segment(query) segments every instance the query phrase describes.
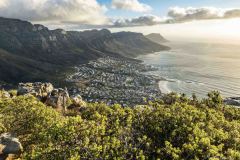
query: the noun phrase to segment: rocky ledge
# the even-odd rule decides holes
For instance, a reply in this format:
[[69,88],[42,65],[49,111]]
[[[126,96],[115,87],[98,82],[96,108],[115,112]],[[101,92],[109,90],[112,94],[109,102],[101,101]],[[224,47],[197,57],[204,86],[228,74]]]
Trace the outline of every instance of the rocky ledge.
[[[48,106],[50,106],[55,109],[59,111],[64,113],[68,110],[73,110],[71,109],[78,110],[82,108],[82,107],[86,107],[86,102],[82,100],[82,99],[81,95],[75,94],[70,96],[68,91],[67,88],[63,89],[64,88],[54,88],[54,86],[50,83],[46,83],[37,82],[33,83],[19,83],[17,91],[17,96],[26,95],[31,95],[37,98],[42,102]],[[15,98],[16,95],[14,95],[4,90],[0,90],[0,98]]]

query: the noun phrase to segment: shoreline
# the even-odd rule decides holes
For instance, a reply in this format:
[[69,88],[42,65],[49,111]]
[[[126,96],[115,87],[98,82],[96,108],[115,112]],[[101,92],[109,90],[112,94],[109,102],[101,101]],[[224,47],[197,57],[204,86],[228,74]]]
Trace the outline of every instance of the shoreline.
[[[167,83],[172,81],[167,79],[168,78],[162,77],[161,76],[161,80],[158,81],[158,87],[161,93],[164,94],[169,93],[172,91],[167,87]],[[159,52],[163,52],[166,51],[165,49],[164,51],[160,51],[151,53],[144,54],[147,55],[153,55],[162,54]],[[145,65],[150,65],[152,64],[147,64],[143,61],[145,60],[138,59],[140,58],[145,55],[141,55],[135,58],[139,60]],[[171,42],[166,42],[169,43]],[[167,51],[169,51],[168,49]],[[158,68],[157,70],[159,70]],[[156,76],[158,76],[157,74]]]
[[[164,77],[163,76],[163,80],[159,81],[159,89],[162,91],[160,92],[164,94],[172,92],[170,88],[169,90],[168,84],[172,82],[176,82],[176,84],[178,80],[173,79],[172,81],[172,79],[168,79]],[[227,96],[223,96],[223,93],[222,96],[223,100],[224,98],[224,103],[227,105],[231,105],[236,107],[240,107],[240,99],[239,95]],[[205,94],[206,95],[199,95],[197,96],[201,98],[199,99],[207,98],[207,90]],[[163,51],[159,51],[161,52],[150,53],[147,55],[155,55],[162,54],[160,53],[165,51]],[[184,83],[193,84],[191,83],[195,84],[195,82],[193,81],[187,80],[189,81],[185,81],[179,80],[182,81]],[[144,64],[150,65],[152,64],[146,63]],[[143,55],[139,56],[138,58],[142,56],[145,56]],[[139,59],[143,61],[145,60]],[[200,83],[198,84],[202,84],[204,83]],[[188,96],[191,97],[191,95]]]

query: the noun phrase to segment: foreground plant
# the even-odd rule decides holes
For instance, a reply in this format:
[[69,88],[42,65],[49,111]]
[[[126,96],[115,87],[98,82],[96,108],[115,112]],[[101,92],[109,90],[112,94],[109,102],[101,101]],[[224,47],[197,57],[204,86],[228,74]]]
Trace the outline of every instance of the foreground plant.
[[133,108],[127,107],[123,108],[119,105],[109,106],[105,104],[90,104],[79,112],[70,116],[64,116],[53,109],[44,105],[32,96],[21,96],[10,99],[0,99],[0,133],[7,132],[13,133],[18,137],[22,144],[24,149],[23,159],[177,159],[229,159],[236,160],[240,159],[240,109],[235,108],[223,105],[221,97],[217,92],[209,93],[209,97],[203,100],[198,100],[195,95],[191,100],[184,95],[170,94],[145,106],[137,106]]

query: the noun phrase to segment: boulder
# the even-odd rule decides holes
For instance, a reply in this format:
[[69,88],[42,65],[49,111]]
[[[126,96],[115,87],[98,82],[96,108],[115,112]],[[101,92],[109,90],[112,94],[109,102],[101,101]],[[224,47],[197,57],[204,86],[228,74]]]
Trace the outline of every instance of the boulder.
[[55,89],[48,95],[46,99],[45,104],[51,106],[59,111],[65,112],[67,108],[67,102],[68,102],[70,97],[69,96],[67,89],[63,89],[59,88],[60,89]]
[[48,94],[52,92],[53,90],[54,89],[52,84],[50,83],[45,83],[37,82],[35,83],[19,83],[18,88],[18,95],[21,95],[30,94],[41,99],[48,96]]
[[82,95],[77,94],[78,95],[71,96],[71,100],[72,104],[73,105],[69,106],[69,109],[82,108],[86,107],[86,105],[87,105],[85,101],[84,102],[81,96]]
[[4,90],[0,90],[0,98],[11,98],[11,96],[8,92]]
[[225,104],[227,105],[240,106],[240,97],[229,97],[228,99],[227,97],[224,101]]
[[21,144],[18,139],[14,137],[10,134],[9,133],[5,133],[0,136],[0,160],[11,159],[15,159],[19,158],[23,150],[23,148]]

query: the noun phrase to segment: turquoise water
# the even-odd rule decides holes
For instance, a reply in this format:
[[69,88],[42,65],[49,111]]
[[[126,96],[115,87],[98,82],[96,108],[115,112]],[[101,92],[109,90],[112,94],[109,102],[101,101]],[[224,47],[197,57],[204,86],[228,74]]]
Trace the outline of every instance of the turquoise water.
[[161,81],[159,84],[160,89],[165,93],[173,91],[180,93],[185,93],[189,95],[193,93],[197,94],[198,96],[203,97],[210,91],[215,90],[219,90],[224,97],[235,96],[240,96],[240,45],[218,44],[196,43],[169,43],[165,45],[171,46],[172,50],[155,53],[142,56],[138,58],[144,61],[144,63],[153,65],[159,68],[159,71],[154,72],[153,74],[156,74],[167,79],[167,81]]

